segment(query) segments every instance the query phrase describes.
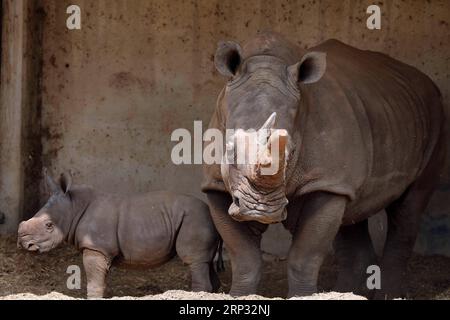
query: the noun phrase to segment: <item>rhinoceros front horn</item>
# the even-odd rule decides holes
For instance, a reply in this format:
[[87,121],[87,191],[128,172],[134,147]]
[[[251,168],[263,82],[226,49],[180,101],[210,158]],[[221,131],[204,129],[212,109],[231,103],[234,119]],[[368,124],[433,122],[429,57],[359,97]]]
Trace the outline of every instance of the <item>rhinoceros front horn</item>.
[[275,124],[277,115],[276,112],[273,112],[259,130],[259,136],[258,142],[260,145],[264,145],[267,143],[268,139],[270,136]]
[[274,112],[267,120],[260,129],[258,133],[258,148],[259,146],[258,162],[254,170],[254,177],[257,183],[266,185],[273,184],[279,184],[283,182],[284,178],[285,161],[286,161],[285,155],[288,139],[288,134],[286,130],[282,129],[274,129],[274,125],[276,120],[276,113]]

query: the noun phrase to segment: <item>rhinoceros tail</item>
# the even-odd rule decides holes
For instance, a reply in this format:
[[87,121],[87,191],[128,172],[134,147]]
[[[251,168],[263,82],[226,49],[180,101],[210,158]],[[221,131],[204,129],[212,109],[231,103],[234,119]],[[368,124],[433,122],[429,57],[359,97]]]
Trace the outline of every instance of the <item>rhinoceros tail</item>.
[[223,257],[223,240],[220,236],[217,250],[218,258],[216,262],[216,268],[217,272],[223,272],[225,269]]

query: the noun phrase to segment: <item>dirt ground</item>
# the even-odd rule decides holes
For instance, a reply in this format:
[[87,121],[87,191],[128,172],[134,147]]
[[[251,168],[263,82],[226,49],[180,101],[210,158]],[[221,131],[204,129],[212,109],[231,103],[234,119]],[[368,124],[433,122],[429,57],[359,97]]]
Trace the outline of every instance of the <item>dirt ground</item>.
[[[69,290],[66,286],[66,281],[69,276],[66,272],[68,265],[78,265],[82,268],[81,255],[70,247],[65,246],[44,254],[34,254],[17,249],[15,237],[0,237],[0,299],[10,295],[16,295],[8,298],[17,299],[38,298],[34,295],[49,295],[44,298],[53,299],[84,298],[86,294],[84,273],[82,277],[83,282],[81,290]],[[189,290],[190,275],[188,268],[177,258],[160,267],[150,270],[126,269],[112,268],[108,280],[107,297],[143,297],[147,299],[194,299],[198,298],[217,299],[229,299],[228,295],[211,295],[204,293],[194,294],[178,290]],[[414,256],[410,261],[408,273],[408,299],[450,299],[450,258],[439,256]],[[287,291],[286,268],[286,261],[266,261],[264,267],[264,271],[259,294],[265,297],[285,297]],[[331,291],[335,280],[335,267],[334,262],[331,257],[325,263],[321,271],[319,282],[319,291]],[[222,284],[221,293],[228,292],[231,282],[231,267],[226,261],[226,271],[220,274]],[[347,294],[329,293],[315,296],[314,299],[353,299],[358,297]],[[251,296],[246,299],[261,299],[262,297]]]

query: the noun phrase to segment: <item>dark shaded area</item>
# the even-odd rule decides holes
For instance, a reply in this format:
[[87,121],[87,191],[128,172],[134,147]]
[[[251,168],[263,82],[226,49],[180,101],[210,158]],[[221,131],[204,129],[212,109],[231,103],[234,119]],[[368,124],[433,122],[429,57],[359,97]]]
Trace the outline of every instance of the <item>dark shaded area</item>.
[[42,172],[42,128],[41,124],[42,108],[42,94],[43,50],[42,46],[45,14],[45,12],[39,0],[30,2],[28,9],[27,18],[29,22],[27,25],[27,33],[30,37],[30,41],[27,41],[26,53],[31,59],[31,63],[27,64],[27,72],[30,76],[26,78],[28,82],[26,85],[29,91],[25,96],[27,100],[25,103],[30,106],[24,116],[22,124],[23,128],[23,149],[24,189],[24,195],[22,219],[29,219],[40,207],[40,184]]
[[0,1],[0,73],[1,75],[2,65],[1,67],[2,56],[3,46],[2,47],[3,34],[2,36],[3,28],[3,3],[4,2]]

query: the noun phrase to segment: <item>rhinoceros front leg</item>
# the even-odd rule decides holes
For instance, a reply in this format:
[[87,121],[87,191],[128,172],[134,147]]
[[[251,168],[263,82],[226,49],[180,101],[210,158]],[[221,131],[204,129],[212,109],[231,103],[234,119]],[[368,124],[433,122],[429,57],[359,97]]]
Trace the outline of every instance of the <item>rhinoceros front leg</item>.
[[333,242],[339,229],[344,213],[347,200],[345,197],[323,192],[319,192],[314,194],[308,195],[304,206],[300,214],[296,228],[293,237],[292,245],[289,252],[288,261],[288,278],[289,290],[288,297],[309,295],[317,292],[317,281],[320,268],[325,257],[331,250]]
[[87,295],[88,299],[103,298],[106,285],[106,276],[109,270],[111,262],[111,259],[107,257],[103,254],[97,251],[88,249],[83,249],[83,264],[85,269],[87,280]]
[[232,201],[230,196],[225,193],[211,192],[207,194],[211,213],[215,225],[223,240],[226,248],[231,260],[232,268],[232,283],[230,295],[235,296],[242,296],[256,293],[261,276],[262,261],[260,247],[261,234],[268,226],[257,223],[244,223],[233,220],[228,213],[228,209]]

